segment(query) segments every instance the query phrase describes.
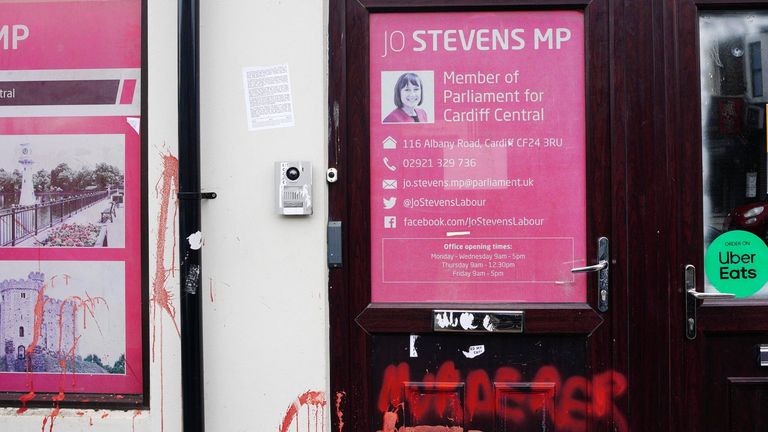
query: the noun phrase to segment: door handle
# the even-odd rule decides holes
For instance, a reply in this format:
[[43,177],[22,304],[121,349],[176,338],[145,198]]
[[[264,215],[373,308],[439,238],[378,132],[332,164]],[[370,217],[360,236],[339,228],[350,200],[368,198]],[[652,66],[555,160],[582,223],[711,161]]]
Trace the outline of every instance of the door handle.
[[602,259],[598,264],[589,266],[572,268],[571,271],[573,273],[582,273],[599,271],[604,269],[608,266],[608,262]]
[[579,273],[598,272],[598,310],[601,312],[607,312],[609,307],[609,242],[606,236],[598,238],[598,264],[582,267],[576,267],[571,269],[571,273]]
[[697,301],[706,299],[715,300],[730,299],[735,297],[735,294],[725,293],[706,293],[696,291],[696,268],[692,265],[685,265],[685,275],[684,279],[685,287],[684,293],[685,297],[686,319],[685,325],[686,331],[686,337],[690,340],[695,340],[697,332],[697,310],[698,306]]
[[695,289],[691,289],[686,292],[690,295],[700,300],[709,299],[730,299],[735,297],[735,294],[721,293],[704,293],[693,290]]

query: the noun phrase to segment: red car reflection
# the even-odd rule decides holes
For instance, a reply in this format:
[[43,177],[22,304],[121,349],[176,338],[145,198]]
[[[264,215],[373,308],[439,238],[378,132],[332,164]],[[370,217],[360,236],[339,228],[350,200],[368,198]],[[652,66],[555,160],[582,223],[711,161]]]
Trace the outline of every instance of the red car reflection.
[[724,230],[728,231],[733,230],[743,230],[751,232],[757,235],[768,242],[768,202],[762,202],[743,205],[732,210],[727,216],[724,222]]

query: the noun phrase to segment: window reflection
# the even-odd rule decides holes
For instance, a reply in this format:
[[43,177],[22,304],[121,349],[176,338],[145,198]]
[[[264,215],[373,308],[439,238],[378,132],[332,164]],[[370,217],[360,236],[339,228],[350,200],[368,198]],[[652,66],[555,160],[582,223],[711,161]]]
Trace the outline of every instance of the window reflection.
[[[768,176],[766,169],[768,158],[768,141],[766,133],[766,108],[768,100],[762,87],[765,77],[764,59],[768,58],[768,12],[706,12],[699,17],[700,41],[702,124],[703,185],[704,203],[704,250],[719,235],[727,230],[748,230],[768,242]],[[754,296],[768,298],[768,284]]]

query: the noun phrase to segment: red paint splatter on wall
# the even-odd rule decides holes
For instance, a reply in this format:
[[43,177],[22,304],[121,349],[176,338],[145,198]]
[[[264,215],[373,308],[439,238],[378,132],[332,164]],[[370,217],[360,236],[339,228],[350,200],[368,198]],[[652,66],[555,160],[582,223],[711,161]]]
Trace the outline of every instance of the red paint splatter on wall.
[[[167,285],[169,277],[174,275],[176,240],[176,221],[178,209],[176,195],[178,184],[178,158],[167,152],[160,154],[163,169],[155,188],[156,192],[159,196],[160,206],[158,217],[155,259],[155,273],[152,284],[152,361],[155,362],[155,346],[158,324],[158,315],[159,313],[160,341],[160,419],[161,431],[164,431],[164,388],[163,317],[167,314],[171,319],[178,335],[180,335],[180,330],[176,320],[176,309],[173,303],[174,297]],[[173,245],[170,252],[171,258],[170,266],[166,266],[166,241],[169,231],[172,237]],[[169,222],[172,207],[173,209],[172,216]]]
[[[54,407],[49,415],[42,418],[42,431],[48,425],[48,431],[52,432],[56,419],[60,412],[60,402],[65,399],[65,392],[66,378],[69,373],[74,385],[76,362],[76,355],[78,343],[80,336],[75,335],[74,317],[80,309],[83,316],[83,327],[87,328],[89,315],[99,329],[99,323],[96,317],[96,306],[102,305],[109,309],[106,301],[101,297],[92,297],[86,292],[85,298],[74,296],[67,297],[59,306],[58,323],[58,331],[57,362],[60,370],[59,381],[59,392],[52,399]],[[25,404],[36,396],[33,388],[34,380],[34,374],[31,366],[37,345],[42,334],[45,305],[50,299],[45,293],[46,289],[55,287],[55,281],[60,275],[67,286],[72,278],[66,274],[52,276],[48,282],[43,284],[38,291],[34,311],[35,317],[33,333],[33,339],[26,349],[27,374],[30,391],[19,398],[23,406],[16,412],[22,415],[27,409]],[[73,332],[71,347],[67,348],[63,346],[65,324],[64,319],[66,306],[72,308],[72,323],[67,323]]]
[[[318,391],[307,391],[298,397],[288,408],[281,424],[279,428],[279,432],[288,432],[292,424],[295,425],[295,432],[324,432],[325,430],[325,405],[326,407],[325,393]],[[306,429],[301,431],[301,426],[305,425],[304,421],[300,418],[306,413]]]
[[[178,207],[175,199],[178,182],[178,159],[172,154],[161,154],[163,168],[161,176],[156,185],[156,192],[159,196],[160,206],[158,217],[155,263],[155,275],[152,283],[153,321],[152,351],[154,360],[155,349],[157,308],[160,307],[172,320],[178,334],[180,335],[180,330],[176,321],[176,309],[172,302],[173,294],[167,287],[168,278],[173,275],[175,258],[175,246],[176,220]],[[173,242],[171,265],[167,268],[165,263],[166,239],[169,229],[169,223],[168,219],[172,202],[173,204],[173,216],[170,224]]]
[[[54,423],[60,411],[60,402],[64,400],[65,396],[64,390],[69,369],[67,363],[71,364],[72,371],[71,375],[74,381],[74,374],[76,358],[76,350],[80,336],[72,335],[72,346],[66,349],[62,346],[64,338],[63,334],[65,326],[64,319],[66,307],[72,307],[73,315],[73,322],[78,311],[82,309],[83,319],[83,326],[87,328],[88,316],[92,318],[98,327],[95,311],[97,305],[103,305],[108,307],[105,300],[100,297],[91,298],[86,292],[86,299],[76,296],[67,297],[59,306],[57,360],[60,369],[59,384],[59,393],[53,397],[54,407],[50,414],[44,417],[42,428],[49,425],[49,431],[53,430]],[[21,414],[27,411],[26,403],[36,397],[34,389],[34,375],[32,364],[36,348],[42,336],[45,316],[45,304],[51,300],[46,294],[46,290],[55,288],[55,282],[60,276],[64,281],[65,285],[69,285],[71,278],[68,274],[53,275],[48,281],[42,284],[38,290],[33,311],[34,317],[32,340],[25,350],[27,385],[30,391],[19,398],[22,404],[16,413]],[[72,321],[70,326],[74,332],[75,327]]]
[[[59,414],[60,410],[59,403],[64,399],[65,395],[63,391],[61,391],[51,399],[54,401],[55,406],[54,408],[49,416],[50,420],[49,432],[52,432],[55,420]],[[45,426],[45,417],[43,423],[43,429]]]
[[35,398],[36,395],[34,391],[31,391],[19,397],[19,399],[22,404],[22,406],[17,410],[17,414],[22,414],[28,410],[27,406],[26,408],[26,403]]

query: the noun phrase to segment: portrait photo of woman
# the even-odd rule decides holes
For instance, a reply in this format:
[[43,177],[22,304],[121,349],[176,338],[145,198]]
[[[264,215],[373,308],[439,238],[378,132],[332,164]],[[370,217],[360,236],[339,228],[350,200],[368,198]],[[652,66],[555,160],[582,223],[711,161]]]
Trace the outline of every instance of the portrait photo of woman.
[[425,87],[425,81],[432,82],[432,72],[429,70],[427,79],[422,79],[419,73],[413,72],[407,72],[403,73],[397,72],[383,72],[393,77],[388,80],[383,76],[382,87],[388,86],[386,81],[390,81],[395,77],[391,75],[397,74],[397,79],[393,87],[394,91],[393,98],[394,110],[388,102],[382,89],[382,113],[390,112],[382,119],[382,123],[432,123],[433,119],[430,115],[433,97]]

